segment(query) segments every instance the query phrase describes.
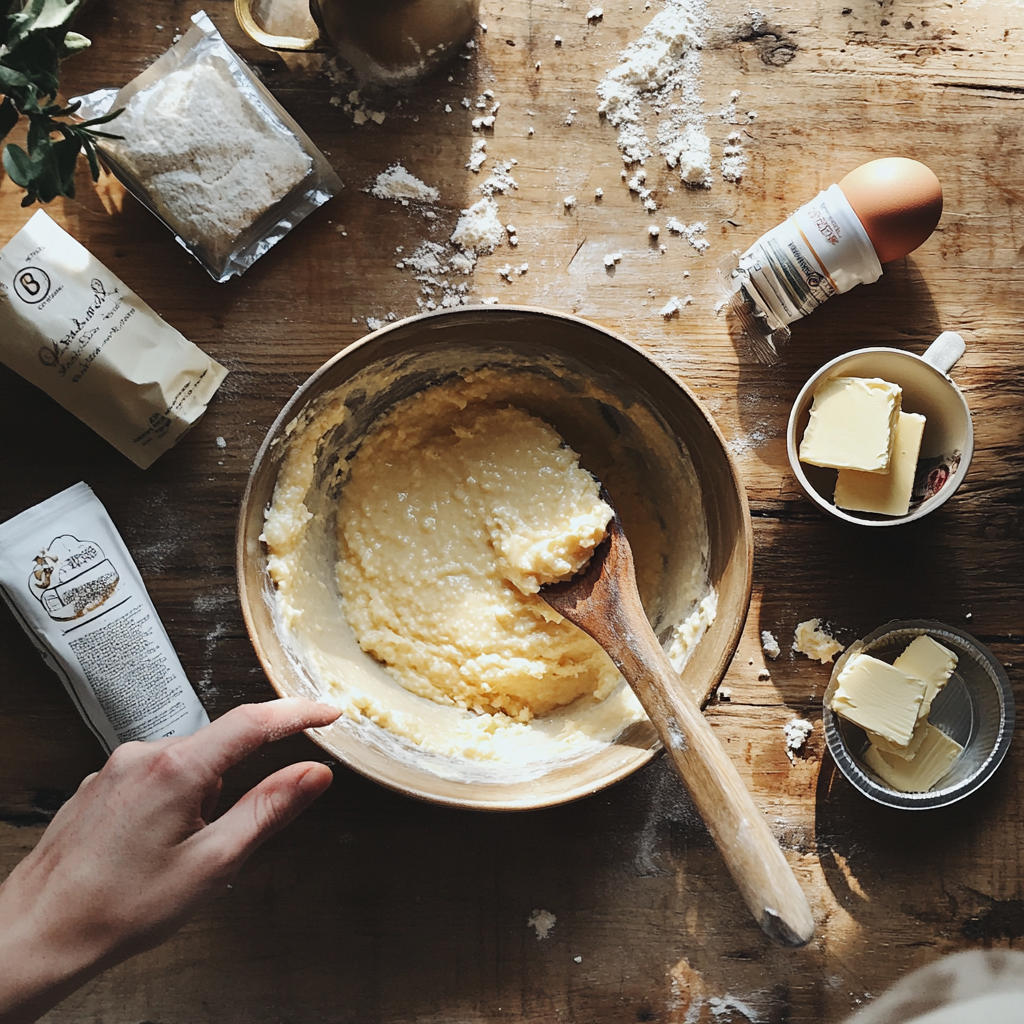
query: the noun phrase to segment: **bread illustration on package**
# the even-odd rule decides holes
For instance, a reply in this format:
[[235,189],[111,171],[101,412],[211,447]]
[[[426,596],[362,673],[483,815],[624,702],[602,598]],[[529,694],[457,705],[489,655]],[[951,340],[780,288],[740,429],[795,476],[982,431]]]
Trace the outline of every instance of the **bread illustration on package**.
[[0,525],[0,593],[48,666],[58,675],[83,718],[108,752],[121,743],[189,735],[210,721],[189,682],[129,551],[101,502],[87,485],[80,482]]
[[71,535],[62,535],[54,539],[34,560],[35,567],[29,576],[29,587],[52,619],[59,621],[78,619],[104,605],[117,593],[120,576],[99,545],[91,541],[82,541]]

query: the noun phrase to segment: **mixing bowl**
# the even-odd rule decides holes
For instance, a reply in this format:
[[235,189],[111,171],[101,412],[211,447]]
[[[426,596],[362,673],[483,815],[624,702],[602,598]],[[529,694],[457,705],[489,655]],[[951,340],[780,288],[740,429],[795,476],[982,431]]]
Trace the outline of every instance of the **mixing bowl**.
[[[689,609],[680,606],[681,581],[693,567],[685,558],[687,527],[679,515],[695,497],[680,490],[680,467],[689,459],[700,498],[696,514],[706,522],[707,546],[699,569],[718,596],[718,614],[681,672],[680,687],[697,704],[706,701],[729,665],[745,621],[751,591],[752,533],[744,491],[716,425],[692,393],[642,351],[616,334],[579,318],[525,307],[481,306],[439,311],[391,324],[343,350],[312,375],[277,416],[254,462],[239,517],[236,557],[241,606],[251,641],[273,688],[282,696],[321,697],[321,685],[277,615],[262,530],[285,453],[315,409],[344,402],[343,421],[318,445],[325,466],[342,465],[377,419],[400,401],[432,385],[477,370],[512,380],[518,391],[515,403],[552,424],[611,492],[636,555],[646,612],[663,641]],[[654,729],[645,718],[626,725],[614,741],[589,747],[579,755],[516,768],[440,756],[363,719],[344,715],[336,724],[309,734],[330,755],[370,778],[409,795],[443,804],[484,809],[528,809],[565,802],[597,791],[642,766],[660,748]],[[439,706],[401,690],[380,665],[359,649],[342,614],[329,631],[353,653],[352,670],[403,703],[422,702],[424,714],[437,715]],[[319,586],[337,592],[333,560],[325,556]],[[322,483],[332,474],[318,469],[317,478],[326,489],[345,485]]]

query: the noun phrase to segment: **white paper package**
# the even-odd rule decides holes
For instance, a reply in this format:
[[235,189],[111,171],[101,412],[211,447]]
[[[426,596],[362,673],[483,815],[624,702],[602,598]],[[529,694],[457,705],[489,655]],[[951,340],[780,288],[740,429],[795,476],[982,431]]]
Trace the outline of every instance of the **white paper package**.
[[86,483],[78,483],[0,525],[0,593],[50,668],[57,673],[82,716],[108,752],[123,742],[190,735],[210,721],[184,672],[132,557],[103,505]]
[[228,371],[159,317],[143,300],[41,209],[0,251],[0,360],[59,402],[144,470],[173,446],[202,415]]
[[839,186],[834,184],[799,209],[788,219],[760,237],[739,259],[738,269],[733,273],[733,289],[743,287],[764,313],[771,329],[777,329],[807,315],[833,295],[844,293],[861,283],[873,283],[882,275],[882,268],[869,237]]

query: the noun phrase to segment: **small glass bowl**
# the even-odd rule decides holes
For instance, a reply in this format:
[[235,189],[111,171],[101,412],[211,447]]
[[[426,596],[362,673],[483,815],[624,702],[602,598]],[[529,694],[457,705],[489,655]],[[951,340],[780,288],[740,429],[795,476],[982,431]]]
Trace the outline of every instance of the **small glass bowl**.
[[[827,745],[839,769],[858,791],[875,802],[897,809],[929,809],[947,806],[977,791],[996,770],[1008,751],[1015,723],[1015,704],[1006,671],[990,651],[971,636],[951,626],[927,619],[889,622],[853,644],[836,662],[824,699],[823,723]],[[915,637],[926,634],[953,651],[959,657],[956,669],[933,703],[928,720],[965,748],[948,773],[927,793],[906,793],[893,789],[860,760],[869,743],[864,730],[834,713],[829,706],[838,685],[838,675],[851,656],[863,652],[891,663]]]

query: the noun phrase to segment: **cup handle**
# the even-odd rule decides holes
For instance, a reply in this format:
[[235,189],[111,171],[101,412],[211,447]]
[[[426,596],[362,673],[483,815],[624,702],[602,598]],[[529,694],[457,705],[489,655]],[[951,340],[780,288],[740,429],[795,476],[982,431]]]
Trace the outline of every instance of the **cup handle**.
[[319,49],[320,35],[310,38],[272,35],[264,31],[255,20],[252,9],[255,0],[233,0],[236,18],[243,31],[257,42],[271,49],[292,52],[306,52]]
[[938,336],[923,354],[922,358],[946,376],[949,371],[965,352],[966,346],[964,340],[957,332],[945,331]]

